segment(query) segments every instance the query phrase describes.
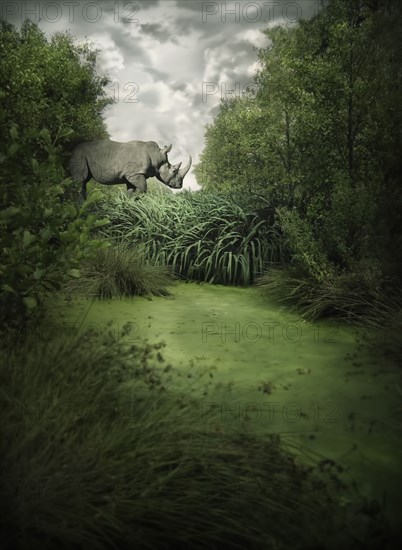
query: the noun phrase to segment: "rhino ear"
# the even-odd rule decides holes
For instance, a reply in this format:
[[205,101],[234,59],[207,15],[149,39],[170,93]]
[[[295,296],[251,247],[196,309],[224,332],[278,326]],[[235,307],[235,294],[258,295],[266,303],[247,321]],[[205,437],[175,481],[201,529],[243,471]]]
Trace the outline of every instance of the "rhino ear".
[[161,150],[161,151],[163,154],[168,153],[170,152],[172,148],[172,144],[168,145],[170,146],[165,145]]

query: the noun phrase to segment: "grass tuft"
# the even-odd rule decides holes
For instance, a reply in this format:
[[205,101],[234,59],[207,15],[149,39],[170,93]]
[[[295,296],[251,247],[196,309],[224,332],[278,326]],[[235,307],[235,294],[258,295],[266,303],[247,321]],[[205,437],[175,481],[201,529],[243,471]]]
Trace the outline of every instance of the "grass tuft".
[[313,277],[308,275],[299,266],[285,270],[279,269],[272,269],[257,280],[256,284],[266,296],[291,307],[298,311],[303,318],[312,321],[327,317],[336,317],[352,324],[366,329],[365,341],[373,345],[381,345],[385,352],[400,360],[402,356],[402,348],[400,337],[402,330],[402,296],[400,291],[380,285],[372,279],[366,277],[361,273],[353,273],[338,275],[326,281],[319,282]]
[[158,295],[163,296],[168,294],[167,287],[173,283],[170,270],[162,266],[152,265],[147,259],[147,254],[144,246],[137,244],[131,245],[127,242],[117,241],[111,243],[110,247],[97,250],[93,258],[85,262],[80,271],[81,275],[79,279],[71,281],[69,285],[69,290],[78,290],[88,296],[93,296],[101,298],[113,298],[138,295]]

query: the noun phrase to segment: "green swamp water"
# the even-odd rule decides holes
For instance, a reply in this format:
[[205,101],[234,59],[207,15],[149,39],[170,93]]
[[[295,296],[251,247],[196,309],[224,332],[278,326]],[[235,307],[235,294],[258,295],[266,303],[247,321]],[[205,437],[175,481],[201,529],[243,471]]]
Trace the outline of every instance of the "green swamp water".
[[[348,326],[328,322],[310,323],[302,321],[297,315],[267,301],[256,289],[192,283],[179,283],[172,287],[170,296],[149,298],[140,297],[100,301],[81,299],[64,306],[61,311],[64,324],[80,325],[80,330],[100,329],[109,323],[115,334],[121,333],[125,323],[132,323],[132,331],[125,338],[131,341],[165,342],[166,346],[162,352],[165,360],[187,375],[180,378],[180,389],[190,392],[199,388],[200,422],[204,423],[206,429],[219,430],[220,425],[238,425],[257,434],[278,433],[305,462],[330,458],[344,469],[338,476],[349,485],[356,481],[359,492],[370,499],[386,500],[386,511],[391,520],[398,521],[401,509],[401,396],[397,393],[401,385],[401,370],[378,350],[360,345],[356,342],[356,332]],[[197,374],[207,367],[214,367],[212,379],[206,375],[197,380]],[[202,395],[206,381],[213,381],[206,395]],[[168,391],[176,391],[173,385]]]

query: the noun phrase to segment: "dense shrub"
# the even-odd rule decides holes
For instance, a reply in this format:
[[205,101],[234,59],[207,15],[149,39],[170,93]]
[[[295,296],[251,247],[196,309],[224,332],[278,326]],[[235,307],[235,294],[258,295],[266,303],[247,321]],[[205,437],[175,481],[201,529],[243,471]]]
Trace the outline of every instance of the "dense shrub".
[[78,276],[78,268],[82,259],[87,257],[102,244],[94,238],[96,229],[107,222],[88,210],[97,199],[99,192],[93,192],[84,206],[78,205],[76,186],[67,178],[64,169],[69,147],[78,140],[107,136],[101,113],[110,101],[106,97],[103,87],[108,82],[107,78],[98,76],[95,69],[97,54],[87,45],[77,46],[69,34],[57,33],[50,39],[33,23],[27,19],[19,29],[4,21],[0,21],[0,120],[3,130],[0,137],[0,195],[2,204],[0,214],[0,246],[2,253],[0,268],[0,325],[11,324],[22,326],[32,316],[39,315],[47,294],[60,288],[69,278]]
[[[2,206],[0,213],[0,245],[2,252],[0,268],[1,280],[0,309],[1,313],[0,324],[23,324],[31,314],[39,313],[48,292],[61,288],[63,283],[79,275],[78,268],[82,259],[91,255],[93,251],[105,245],[92,237],[94,230],[108,222],[87,212],[87,208],[97,197],[96,192],[92,193],[87,202],[79,208],[70,202],[63,201],[64,192],[72,185],[71,179],[65,178],[60,155],[62,150],[56,139],[52,138],[48,129],[23,133],[15,124],[8,129],[8,144],[0,159],[1,169],[0,179]],[[68,133],[70,129],[61,127],[58,133],[59,138]],[[30,171],[26,170],[20,159],[30,160]],[[37,161],[38,152],[43,153],[44,161]]]

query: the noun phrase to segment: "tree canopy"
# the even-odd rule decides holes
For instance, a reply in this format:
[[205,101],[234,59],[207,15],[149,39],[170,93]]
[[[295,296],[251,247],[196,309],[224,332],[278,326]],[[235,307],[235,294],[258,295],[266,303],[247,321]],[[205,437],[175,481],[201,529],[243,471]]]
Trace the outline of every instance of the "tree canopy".
[[329,264],[341,269],[354,269],[355,264],[368,255],[373,259],[381,256],[381,264],[391,264],[396,249],[401,253],[400,213],[402,204],[401,184],[402,68],[400,53],[402,46],[402,12],[400,3],[368,0],[331,0],[316,16],[289,27],[278,26],[264,31],[271,43],[259,52],[260,69],[256,76],[258,92],[255,98],[245,96],[224,101],[213,123],[206,129],[206,144],[196,171],[197,181],[206,189],[262,194],[276,210],[284,231],[292,242],[296,257],[307,253],[302,244],[314,238],[314,247]]
[[7,126],[14,124],[28,131],[46,126],[52,135],[56,134],[61,120],[75,131],[65,142],[70,140],[77,141],[107,136],[106,127],[101,116],[106,106],[113,101],[107,97],[104,88],[109,82],[108,77],[96,75],[96,65],[97,53],[86,44],[76,45],[72,36],[67,33],[56,33],[48,40],[38,26],[27,19],[22,25],[19,31],[12,25],[4,21],[0,21],[0,48],[2,60],[0,66],[0,113],[2,125]]

